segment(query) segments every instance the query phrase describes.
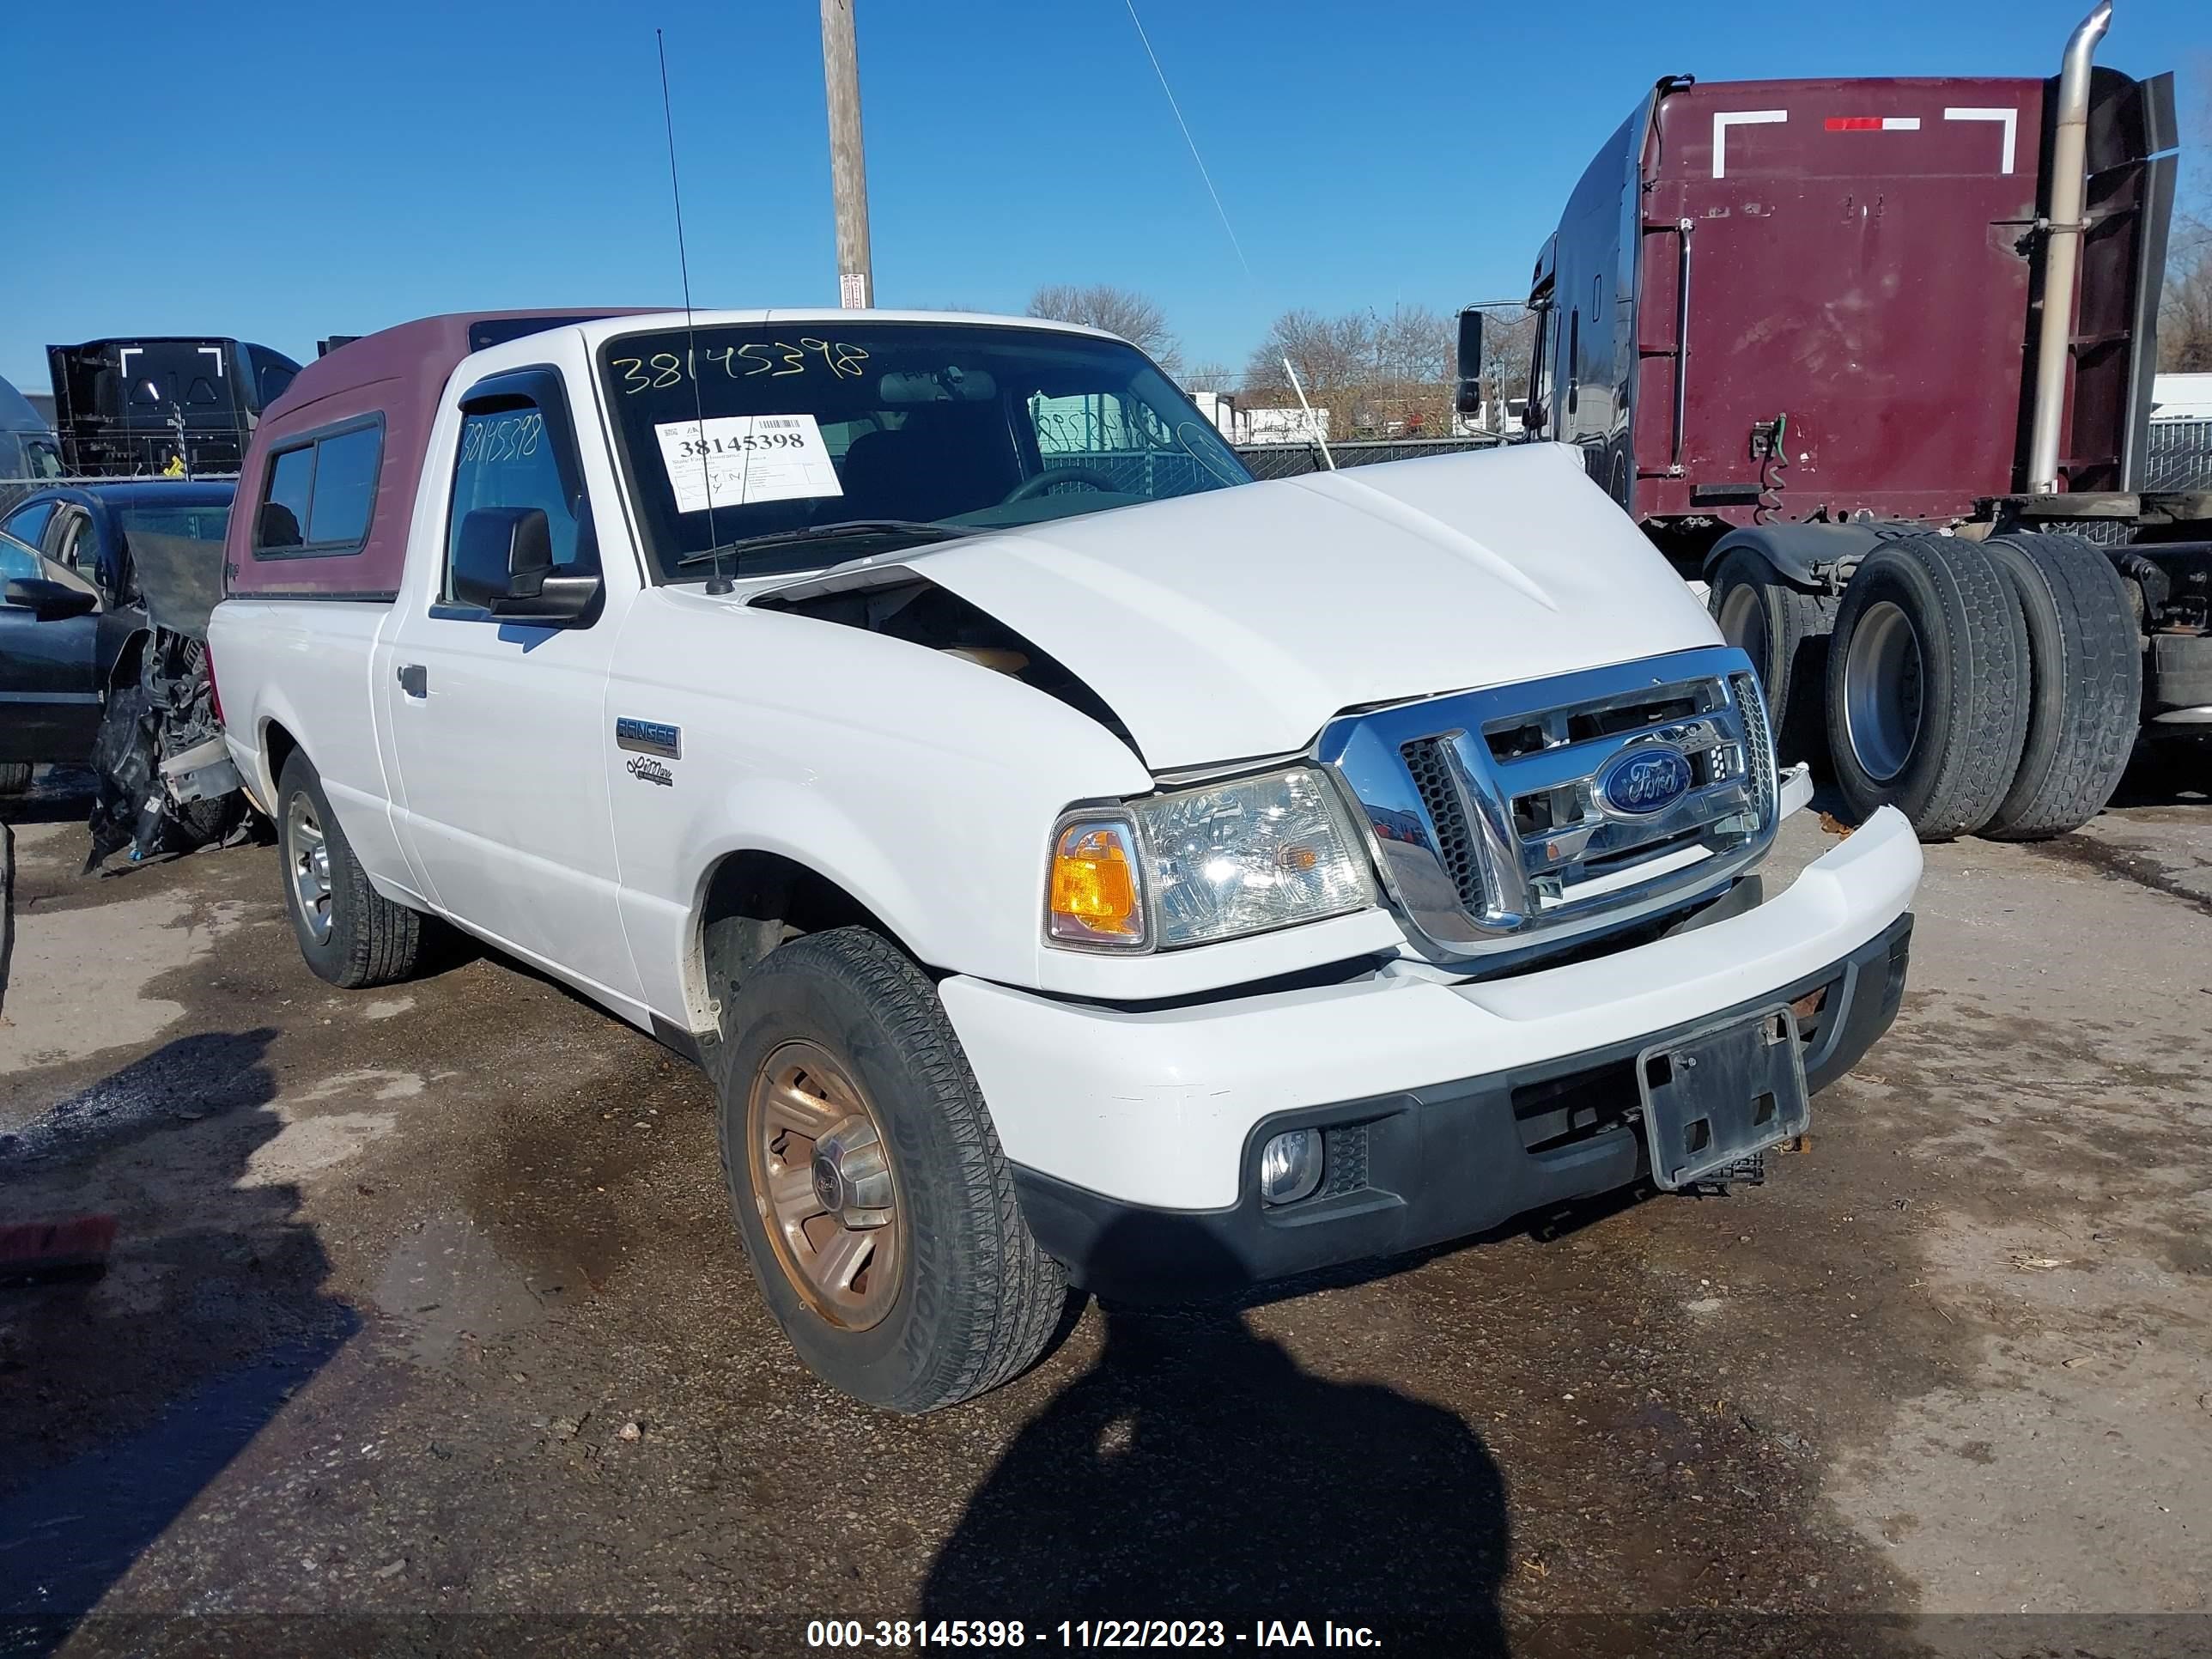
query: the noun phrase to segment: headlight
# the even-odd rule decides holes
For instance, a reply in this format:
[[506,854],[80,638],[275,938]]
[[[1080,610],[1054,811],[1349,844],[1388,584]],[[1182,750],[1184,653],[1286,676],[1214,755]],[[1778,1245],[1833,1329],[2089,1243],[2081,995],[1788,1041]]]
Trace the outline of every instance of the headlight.
[[1341,806],[1323,775],[1309,767],[1297,768],[1157,795],[1102,811],[1073,813],[1062,821],[1055,837],[1046,931],[1055,943],[1112,950],[1169,948],[1212,941],[1363,909],[1375,902],[1368,870]]

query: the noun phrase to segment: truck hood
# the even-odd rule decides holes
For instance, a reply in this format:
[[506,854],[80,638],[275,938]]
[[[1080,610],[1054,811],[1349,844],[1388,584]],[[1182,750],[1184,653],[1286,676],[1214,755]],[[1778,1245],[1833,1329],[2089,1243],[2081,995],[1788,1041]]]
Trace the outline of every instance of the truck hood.
[[977,538],[878,562],[859,562],[769,591],[782,600],[921,577],[957,594],[1042,647],[1087,683],[1123,721],[1148,767],[1158,772],[1294,752],[1307,746],[1330,718],[1348,708],[1503,684],[1719,642],[1705,607],[1565,446],[1539,443],[1244,485]]

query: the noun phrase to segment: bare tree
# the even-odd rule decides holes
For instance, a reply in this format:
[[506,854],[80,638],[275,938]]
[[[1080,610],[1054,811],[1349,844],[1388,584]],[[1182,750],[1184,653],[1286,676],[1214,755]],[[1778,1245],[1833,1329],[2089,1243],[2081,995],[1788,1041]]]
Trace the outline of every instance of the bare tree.
[[[2212,90],[2206,90],[2191,114],[2185,151],[2185,177],[2191,180],[2172,226],[2159,319],[2158,368],[2171,372],[2212,372]],[[2195,65],[2199,87],[2206,86],[2206,73],[2212,70],[2212,55],[2202,56]]]
[[2212,226],[2193,218],[2178,219],[2173,228],[2160,310],[2158,343],[2158,368],[2170,372],[2212,372]]
[[1215,360],[1210,360],[1189,369],[1180,377],[1180,382],[1185,391],[1192,392],[1231,392],[1237,388],[1237,377],[1228,366]]
[[1108,284],[1050,284],[1039,288],[1028,301],[1028,315],[1092,326],[1119,336],[1142,349],[1172,375],[1181,367],[1180,344],[1169,325],[1164,311],[1155,301],[1135,291]]
[[1441,434],[1449,430],[1454,323],[1425,306],[1399,306],[1387,314],[1368,310],[1330,317],[1304,308],[1279,315],[1246,364],[1246,394],[1288,406],[1297,395],[1285,368],[1285,359],[1294,368],[1307,399],[1316,410],[1328,410],[1330,435],[1383,437]]
[[1291,310],[1278,317],[1248,362],[1244,380],[1248,391],[1289,392],[1291,385],[1284,363],[1287,358],[1310,397],[1318,404],[1325,394],[1348,390],[1361,383],[1374,354],[1373,332],[1368,313],[1360,313],[1332,319],[1307,308]]

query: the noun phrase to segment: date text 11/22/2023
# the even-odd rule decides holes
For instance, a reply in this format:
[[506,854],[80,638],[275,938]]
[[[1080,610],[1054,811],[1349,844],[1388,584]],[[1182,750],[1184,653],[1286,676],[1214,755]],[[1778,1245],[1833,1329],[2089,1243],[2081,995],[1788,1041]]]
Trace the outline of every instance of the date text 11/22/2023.
[[1370,1626],[1302,1620],[1255,1620],[1248,1626],[1219,1620],[1136,1619],[1075,1620],[1035,1626],[1020,1620],[833,1620],[808,1621],[805,1639],[810,1648],[875,1650],[887,1651],[955,1648],[988,1651],[1036,1646],[1081,1649],[1199,1648],[1218,1649],[1229,1647],[1370,1649],[1383,1646],[1382,1636]]

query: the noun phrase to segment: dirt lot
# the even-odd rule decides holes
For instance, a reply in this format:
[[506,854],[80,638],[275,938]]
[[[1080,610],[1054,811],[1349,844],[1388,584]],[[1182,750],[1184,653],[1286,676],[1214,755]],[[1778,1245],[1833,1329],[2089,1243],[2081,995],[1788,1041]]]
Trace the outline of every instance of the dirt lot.
[[[108,1210],[121,1224],[112,1269],[99,1282],[0,1291],[0,1651],[364,1647],[441,1652],[576,1633],[586,1645],[799,1652],[810,1618],[1029,1619],[1224,1617],[1229,1646],[1258,1646],[1255,1618],[1371,1625],[1396,1651],[2184,1654],[2212,1648],[2212,804],[2153,789],[2048,849],[1966,843],[1930,851],[1905,1012],[1855,1077],[1815,1100],[1812,1143],[1757,1189],[1632,1204],[1221,1309],[1146,1315],[1090,1306],[1035,1372],[984,1401],[920,1421],[883,1417],[816,1384],[770,1328],[726,1222],[703,1080],[648,1040],[507,961],[465,952],[401,990],[335,994],[298,962],[269,848],[241,846],[101,878],[81,878],[82,805],[63,777],[11,808],[21,848],[19,944],[0,1041],[0,1220]],[[1786,828],[1781,864],[1816,857],[1830,835],[1807,812]]]

